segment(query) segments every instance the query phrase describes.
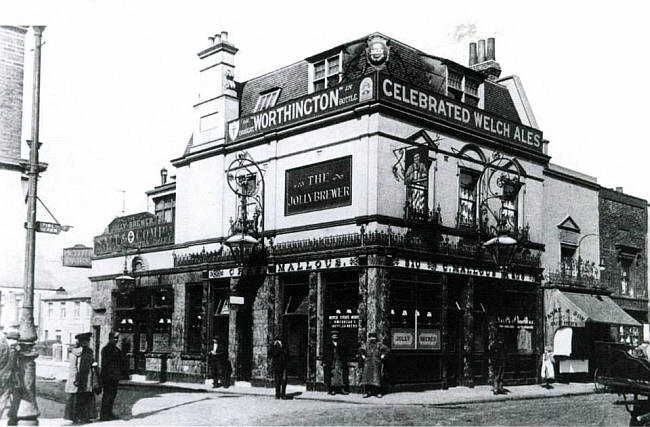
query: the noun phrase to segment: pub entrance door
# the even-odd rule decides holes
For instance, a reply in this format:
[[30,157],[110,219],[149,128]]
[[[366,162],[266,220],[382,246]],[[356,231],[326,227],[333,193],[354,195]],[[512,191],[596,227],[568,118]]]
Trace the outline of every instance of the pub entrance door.
[[306,283],[300,283],[296,284],[284,284],[284,309],[282,317],[283,325],[288,382],[294,384],[305,384],[307,375],[308,333],[308,314],[309,310],[308,291],[308,287]]

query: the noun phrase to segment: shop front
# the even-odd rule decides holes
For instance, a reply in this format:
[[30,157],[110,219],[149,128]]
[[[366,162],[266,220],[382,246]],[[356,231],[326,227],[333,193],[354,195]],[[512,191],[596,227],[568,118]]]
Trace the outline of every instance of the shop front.
[[578,289],[564,290],[556,289],[544,289],[546,346],[552,347],[561,380],[593,378],[594,370],[593,361],[596,357],[595,346],[596,341],[629,343],[631,349],[633,347],[631,337],[640,337],[642,325],[620,308],[609,296],[609,292],[592,289]]

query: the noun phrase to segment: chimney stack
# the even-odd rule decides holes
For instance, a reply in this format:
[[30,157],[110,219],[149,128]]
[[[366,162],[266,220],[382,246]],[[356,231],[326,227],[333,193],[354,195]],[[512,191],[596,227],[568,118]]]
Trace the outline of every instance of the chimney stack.
[[479,40],[478,43],[478,63],[486,62],[485,61],[485,40]]
[[478,62],[477,55],[477,45],[474,41],[469,44],[469,65],[470,67],[474,65]]
[[492,37],[487,39],[487,47],[486,60],[495,60],[495,39]]
[[623,187],[616,187],[616,192],[623,193]]
[[160,171],[161,181],[161,185],[165,185],[167,182],[168,171],[167,170],[164,166]]
[[486,44],[484,39],[478,41],[478,50],[475,42],[470,43],[470,48],[469,67],[474,70],[484,74],[488,80],[495,81],[497,80],[501,73],[501,68],[495,59],[495,39],[491,37],[487,39],[487,53],[486,50]]

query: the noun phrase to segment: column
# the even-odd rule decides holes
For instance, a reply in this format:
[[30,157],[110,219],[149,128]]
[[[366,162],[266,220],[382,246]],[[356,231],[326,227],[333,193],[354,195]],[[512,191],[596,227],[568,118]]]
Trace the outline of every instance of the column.
[[252,319],[253,323],[252,328],[252,379],[263,383],[272,378],[272,372],[270,364],[269,352],[271,341],[273,337],[273,319],[274,305],[268,303],[273,300],[269,298],[269,294],[274,294],[275,292],[273,284],[274,276],[267,276],[254,297],[252,304]]
[[474,387],[474,382],[472,368],[474,333],[474,280],[470,276],[463,288],[461,297],[463,312],[463,361],[462,384],[469,387]]
[[441,277],[441,352],[442,356],[441,361],[442,367],[441,365],[442,389],[448,389],[447,377],[448,351],[447,347],[448,327],[448,276],[444,273]]
[[[368,255],[368,266],[365,273],[365,303],[366,325],[362,342],[366,341],[368,332],[377,332],[378,340],[388,346],[390,343],[389,305],[390,279],[390,270],[385,266],[386,260],[385,256],[372,255]],[[360,281],[360,294],[362,285]],[[361,314],[361,303],[360,305],[360,316]]]
[[[231,382],[234,384],[235,380],[239,379],[240,368],[239,365],[239,353],[240,345],[238,333],[239,313],[240,306],[236,305],[229,305],[229,311],[228,354],[229,360],[232,366]],[[230,294],[233,295],[236,293],[240,279],[237,277],[232,277],[230,280]]]
[[[317,333],[319,320],[317,314],[317,301],[319,280],[321,273],[313,272],[309,273],[308,292],[309,309],[308,320],[308,343],[307,366],[307,384],[314,384],[316,380],[316,367],[317,345]],[[322,317],[319,321],[322,322]]]

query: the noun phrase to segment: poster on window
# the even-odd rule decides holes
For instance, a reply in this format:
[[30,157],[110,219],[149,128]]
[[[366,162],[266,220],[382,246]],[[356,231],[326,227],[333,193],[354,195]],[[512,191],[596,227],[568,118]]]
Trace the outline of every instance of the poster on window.
[[139,337],[139,351],[142,352],[146,352],[147,348],[147,338],[146,334],[140,334]]
[[338,329],[336,330],[347,329],[358,329],[359,314],[335,314],[333,315],[329,315],[328,318],[330,325],[331,330]]
[[391,331],[391,349],[415,349],[415,330],[412,328],[393,328]]
[[119,346],[123,353],[131,353],[133,350],[133,333],[122,333],[124,332],[120,333],[120,337]]
[[170,333],[154,333],[152,343],[153,341],[152,352],[171,352],[170,339]]
[[422,349],[441,350],[440,329],[419,329],[418,332],[417,349]]

